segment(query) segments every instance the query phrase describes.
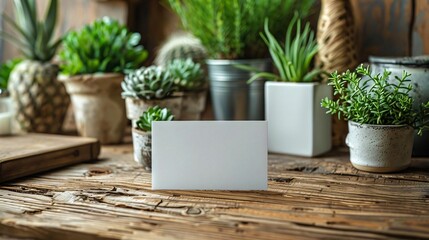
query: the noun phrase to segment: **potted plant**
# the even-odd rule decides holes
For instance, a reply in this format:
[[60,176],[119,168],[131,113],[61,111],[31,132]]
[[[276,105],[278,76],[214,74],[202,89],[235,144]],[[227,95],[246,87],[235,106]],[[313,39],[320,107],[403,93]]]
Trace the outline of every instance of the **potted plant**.
[[135,123],[146,110],[151,107],[158,106],[170,109],[175,116],[180,116],[181,110],[182,98],[181,94],[174,94],[176,89],[173,81],[174,79],[169,70],[158,66],[153,65],[148,67],[143,67],[127,74],[121,85],[123,90],[122,97],[125,98],[126,104],[127,117],[133,121],[133,127]]
[[391,73],[385,69],[383,73],[371,74],[369,67],[361,65],[353,72],[348,71],[342,74],[335,72],[331,75],[329,85],[333,86],[334,92],[339,97],[336,101],[326,98],[322,100],[321,105],[329,111],[326,112],[348,120],[349,132],[345,142],[350,148],[350,159],[353,166],[360,170],[375,172],[390,172],[399,171],[410,166],[413,143],[413,137],[414,127],[420,135],[423,130],[429,128],[429,101],[421,104],[417,110],[413,105],[414,100],[411,95],[413,88],[412,84],[407,84],[411,75],[404,71],[401,76],[390,77]]
[[320,99],[331,95],[331,88],[325,84],[315,82],[321,70],[316,68],[312,69],[311,65],[318,48],[313,32],[308,22],[303,28],[299,15],[295,15],[289,24],[286,32],[284,44],[279,43],[269,30],[268,21],[265,22],[264,30],[265,34],[261,35],[269,50],[278,74],[262,72],[248,66],[239,66],[243,68],[257,73],[248,81],[251,82],[259,78],[265,78],[272,81],[266,81],[265,103],[266,118],[268,122],[268,150],[272,152],[306,156],[310,157],[322,154],[331,149],[331,120],[323,111],[319,103]]
[[158,106],[154,106],[148,108],[140,117],[136,123],[136,127],[132,129],[134,156],[135,161],[141,165],[150,172],[152,164],[151,156],[152,142],[151,130],[153,121],[171,121],[175,118],[167,108],[161,108]]
[[15,118],[19,124],[20,130],[30,132],[57,133],[61,131],[63,121],[70,101],[63,84],[56,80],[59,71],[59,67],[51,62],[62,39],[53,40],[53,35],[56,23],[57,11],[57,0],[50,0],[45,19],[39,21],[37,14],[36,4],[32,1],[26,0],[14,0],[16,21],[4,14],[4,19],[17,32],[17,37],[5,32],[0,32],[0,36],[18,45],[24,57],[23,61],[16,66],[11,73],[8,87],[12,100],[13,107],[15,110]]
[[167,67],[171,73],[174,79],[174,83],[183,94],[182,106],[181,111],[180,120],[201,120],[201,114],[204,110],[206,102],[206,93],[207,82],[204,73],[199,64],[192,61],[193,60],[189,58],[185,60],[183,59],[174,59]]
[[0,65],[0,135],[8,135],[12,133],[12,116],[13,118],[12,102],[7,89],[8,87],[8,83],[10,75],[15,66],[21,62],[21,59],[12,59]]
[[263,22],[266,17],[270,18],[271,28],[276,35],[280,35],[284,26],[289,22],[295,10],[299,11],[303,17],[307,14],[314,0],[299,1],[295,0],[287,1],[282,0],[266,1],[250,1],[240,0],[218,1],[192,0],[183,1],[179,0],[169,0],[170,6],[177,14],[181,20],[184,28],[200,39],[208,54],[207,64],[214,115],[217,120],[235,120],[242,119],[259,120],[264,119],[264,80],[260,79],[253,81],[250,85],[245,83],[253,73],[234,67],[238,64],[249,65],[263,71],[270,71],[271,63],[267,56],[263,41],[259,37],[259,32],[263,30]]
[[141,34],[129,32],[126,27],[115,20],[108,18],[101,18],[89,25],[84,26],[81,30],[69,32],[64,40],[60,58],[62,62],[62,74],[59,79],[64,82],[68,92],[71,96],[78,132],[84,136],[98,138],[102,144],[110,144],[122,142],[126,122],[125,106],[121,96],[121,89],[120,85],[124,77],[124,72],[138,68],[147,57],[147,53],[139,43]]

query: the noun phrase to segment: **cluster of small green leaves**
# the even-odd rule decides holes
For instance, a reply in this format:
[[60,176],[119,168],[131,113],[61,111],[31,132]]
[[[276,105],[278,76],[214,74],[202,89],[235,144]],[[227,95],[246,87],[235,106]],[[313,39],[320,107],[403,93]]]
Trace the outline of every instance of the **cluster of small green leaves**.
[[180,91],[193,91],[202,89],[206,84],[206,79],[199,63],[193,62],[191,58],[185,59],[187,60],[181,59],[175,59],[170,63],[168,64],[167,68],[171,73],[174,79],[174,83]]
[[369,67],[365,67],[361,64],[354,72],[348,71],[339,75],[337,72],[332,73],[328,84],[334,87],[334,95],[338,96],[338,100],[333,100],[326,98],[322,100],[321,106],[328,109],[327,113],[334,114],[338,114],[338,118],[342,117],[347,120],[355,121],[361,124],[390,125],[409,125],[419,130],[419,135],[427,127],[429,116],[429,102],[423,104],[418,108],[413,108],[413,99],[409,94],[412,89],[412,85],[408,83],[411,75],[404,71],[401,77],[390,78],[391,72],[386,70],[381,74],[371,74]]
[[51,0],[48,7],[46,17],[40,21],[38,19],[38,13],[36,1],[32,0],[14,0],[16,21],[5,14],[3,14],[4,20],[17,32],[17,37],[14,35],[0,30],[0,36],[8,40],[12,43],[17,45],[27,59],[29,59],[43,62],[47,62],[51,60],[55,54],[57,49],[61,42],[61,39],[53,41],[52,39],[56,23],[57,11],[57,0]]
[[159,106],[149,107],[146,111],[144,111],[142,115],[136,123],[138,129],[139,129],[146,132],[150,132],[152,128],[152,122],[157,121],[170,121],[174,120],[174,115],[166,108],[160,108]]
[[318,51],[318,48],[314,33],[311,29],[309,23],[306,23],[303,30],[301,20],[297,14],[296,14],[289,24],[286,33],[284,47],[276,40],[274,35],[270,32],[268,25],[268,20],[266,20],[264,28],[265,34],[261,34],[261,36],[268,48],[272,59],[276,68],[277,68],[279,75],[268,72],[262,72],[257,69],[247,66],[238,66],[239,68],[251,71],[256,73],[248,80],[251,82],[260,78],[264,78],[272,81],[295,82],[310,82],[315,80],[316,78],[322,71],[317,68],[311,69],[311,64],[314,57]]
[[62,73],[69,75],[114,72],[121,73],[138,68],[147,57],[148,53],[144,50],[143,46],[139,44],[141,37],[139,33],[130,33],[125,26],[121,24],[116,20],[105,17],[96,21],[91,24],[86,26],[79,31],[72,31],[67,34],[63,42],[63,48],[59,55],[62,61]]
[[10,74],[16,65],[20,63],[23,60],[19,59],[11,59],[0,65],[0,89],[7,89],[8,83],[9,78]]
[[121,96],[125,98],[127,97],[143,99],[162,99],[171,96],[176,89],[176,87],[173,82],[173,77],[168,69],[165,69],[161,67],[152,65],[148,67],[143,67],[134,71],[129,72],[125,77],[123,82],[121,84],[123,91]]
[[315,0],[274,0],[266,1],[244,0],[212,1],[213,0],[168,0],[171,7],[177,14],[181,20],[185,29],[201,40],[211,58],[231,59],[258,58],[265,57],[267,50],[263,47],[264,43],[257,35],[263,30],[265,17],[270,19],[270,27],[273,31],[273,33],[277,38],[293,16],[294,11],[298,11],[302,16],[306,16]]

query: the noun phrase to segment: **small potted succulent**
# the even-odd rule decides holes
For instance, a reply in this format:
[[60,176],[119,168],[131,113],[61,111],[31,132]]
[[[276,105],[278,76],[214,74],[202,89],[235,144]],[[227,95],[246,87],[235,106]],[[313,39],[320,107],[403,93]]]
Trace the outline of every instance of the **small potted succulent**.
[[60,44],[62,39],[55,39],[54,33],[57,20],[58,0],[50,0],[44,19],[38,19],[38,10],[34,1],[26,0],[19,1],[14,1],[15,7],[15,13],[16,21],[3,14],[5,23],[9,23],[17,35],[0,31],[0,36],[10,41],[18,46],[23,55],[23,60],[12,70],[9,80],[8,89],[12,100],[12,104],[15,111],[14,116],[17,123],[17,130],[27,132],[58,133],[62,131],[62,126],[70,99],[62,83],[57,80],[59,69],[58,65],[52,62],[57,49]]
[[134,158],[136,162],[143,166],[146,170],[151,171],[152,162],[151,158],[152,140],[151,132],[152,126],[152,122],[157,121],[171,121],[175,118],[167,108],[161,108],[158,106],[154,106],[148,108],[140,117],[136,123],[136,127],[132,129],[133,144],[134,152]]
[[263,71],[271,71],[271,62],[264,47],[264,42],[259,37],[259,33],[264,29],[264,18],[270,18],[270,27],[275,36],[282,36],[284,27],[293,17],[294,11],[298,11],[302,16],[306,16],[315,0],[291,0],[251,1],[239,0],[217,1],[195,0],[168,0],[170,6],[181,20],[184,29],[200,39],[208,54],[207,65],[213,109],[216,120],[264,120],[264,79],[259,79],[249,84],[245,84],[253,73],[234,67],[238,64],[249,65]]
[[417,129],[420,135],[424,129],[429,128],[429,102],[423,103],[417,108],[413,107],[414,100],[411,96],[414,87],[408,83],[411,75],[404,71],[401,76],[391,77],[391,72],[385,69],[383,73],[371,74],[369,67],[361,65],[354,72],[348,71],[342,74],[332,73],[329,84],[334,87],[334,94],[339,96],[336,101],[326,98],[322,100],[321,105],[328,110],[327,113],[336,114],[341,118],[348,120],[349,131],[346,142],[350,149],[350,159],[353,166],[360,170],[375,172],[390,172],[399,171],[408,167],[411,162],[414,129]]
[[204,110],[206,102],[207,89],[207,82],[203,71],[199,63],[195,63],[192,59],[189,58],[185,60],[183,59],[174,59],[167,67],[171,73],[174,79],[174,83],[183,94],[182,106],[180,120],[201,120],[201,114]]
[[297,14],[288,25],[284,43],[279,43],[271,33],[267,21],[265,23],[264,34],[261,35],[269,50],[275,66],[278,71],[278,75],[271,73],[258,71],[249,67],[239,66],[257,73],[249,81],[251,82],[258,78],[267,78],[265,89],[265,111],[268,124],[268,150],[271,152],[298,155],[310,157],[322,154],[331,149],[331,120],[324,112],[319,103],[320,99],[333,95],[330,87],[317,81],[322,70],[316,68],[312,69],[312,61],[318,50],[314,34],[308,23],[303,26]]
[[122,142],[126,123],[125,105],[121,97],[121,89],[120,85],[123,80],[125,72],[138,68],[147,57],[147,53],[139,43],[141,38],[139,33],[129,32],[126,27],[117,21],[105,17],[85,26],[81,30],[69,32],[63,42],[63,48],[59,55],[62,61],[62,74],[59,79],[64,82],[68,92],[71,96],[78,132],[84,136],[98,138],[102,144],[110,144]]
[[135,122],[149,107],[158,106],[168,108],[176,117],[180,117],[182,100],[182,97],[180,93],[175,93],[176,88],[173,81],[174,80],[169,70],[159,66],[152,65],[148,67],[143,67],[134,71],[133,71],[126,75],[124,80],[121,84],[122,88],[122,97],[125,98],[126,104],[127,117],[133,121],[133,126],[135,126]]

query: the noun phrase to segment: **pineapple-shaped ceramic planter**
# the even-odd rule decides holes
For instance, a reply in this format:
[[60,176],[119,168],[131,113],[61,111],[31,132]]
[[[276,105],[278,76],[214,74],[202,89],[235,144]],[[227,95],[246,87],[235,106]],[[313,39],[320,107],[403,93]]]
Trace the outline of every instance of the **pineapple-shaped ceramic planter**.
[[60,42],[51,42],[56,22],[57,6],[57,0],[51,0],[46,17],[43,21],[37,21],[37,15],[33,16],[24,13],[32,12],[36,13],[35,4],[29,4],[25,1],[15,1],[16,10],[15,15],[17,19],[16,23],[12,23],[9,18],[5,18],[15,29],[22,45],[21,49],[26,59],[15,67],[10,76],[8,87],[13,101],[13,106],[15,109],[15,117],[22,131],[33,132],[56,133],[61,131],[62,124],[70,101],[63,85],[57,81],[57,75],[60,69],[57,65],[50,63]]

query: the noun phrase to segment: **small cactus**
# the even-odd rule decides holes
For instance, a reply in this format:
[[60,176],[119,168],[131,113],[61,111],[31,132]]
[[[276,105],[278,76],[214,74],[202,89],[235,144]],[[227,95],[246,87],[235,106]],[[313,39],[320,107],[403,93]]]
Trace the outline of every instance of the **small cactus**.
[[199,40],[190,34],[174,34],[161,46],[154,61],[156,65],[161,66],[165,66],[175,59],[185,59],[190,58],[197,62],[202,62],[206,58],[207,54],[205,49]]
[[206,84],[206,80],[204,76],[203,70],[201,69],[201,65],[192,61],[193,60],[189,58],[185,60],[183,59],[175,59],[170,63],[168,64],[167,68],[171,73],[174,79],[174,84],[182,91],[193,91],[202,89]]
[[147,109],[136,123],[138,129],[141,130],[145,132],[151,132],[152,124],[153,121],[171,121],[174,119],[174,115],[172,115],[171,111],[166,108],[160,108],[159,106],[155,106]]
[[121,84],[123,90],[122,95],[123,98],[129,97],[134,98],[145,99],[149,100],[154,99],[163,99],[168,97],[172,95],[175,90],[175,87],[173,83],[173,78],[168,70],[162,68],[158,66],[152,66],[148,67],[143,67],[129,73],[125,76],[124,80]]

